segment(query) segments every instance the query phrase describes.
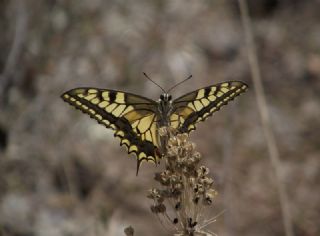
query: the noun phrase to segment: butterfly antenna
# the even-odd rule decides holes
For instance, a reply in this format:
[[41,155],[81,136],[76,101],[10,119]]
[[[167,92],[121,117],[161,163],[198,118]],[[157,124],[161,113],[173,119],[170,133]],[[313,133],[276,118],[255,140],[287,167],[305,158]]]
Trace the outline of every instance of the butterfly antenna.
[[143,71],[144,76],[156,85],[165,93],[167,92],[158,84],[154,81],[144,72]]
[[167,92],[168,93],[176,87],[181,84],[192,78],[192,75],[189,76],[189,77],[182,81],[178,83],[169,89]]

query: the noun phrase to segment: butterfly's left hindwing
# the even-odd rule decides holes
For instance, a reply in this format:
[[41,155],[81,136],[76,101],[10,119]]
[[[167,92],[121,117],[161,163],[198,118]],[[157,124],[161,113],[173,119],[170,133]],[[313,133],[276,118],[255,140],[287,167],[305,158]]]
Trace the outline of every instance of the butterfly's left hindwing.
[[246,91],[248,86],[244,83],[239,81],[228,81],[230,82],[225,82],[197,90],[182,96],[173,101],[173,112],[170,118],[171,126],[177,129],[182,133],[189,132],[195,129],[195,125],[199,122],[203,121],[229,102],[242,93]]
[[142,161],[152,161],[156,163],[159,157],[156,155],[158,146],[157,135],[157,118],[155,113],[157,104],[152,100],[136,95],[113,90],[109,90],[92,88],[76,88],[64,93],[61,97],[67,102],[76,108],[89,115],[99,123],[114,131],[114,136],[120,138],[120,144],[125,145],[128,149],[128,153],[136,153],[138,164],[138,169]]

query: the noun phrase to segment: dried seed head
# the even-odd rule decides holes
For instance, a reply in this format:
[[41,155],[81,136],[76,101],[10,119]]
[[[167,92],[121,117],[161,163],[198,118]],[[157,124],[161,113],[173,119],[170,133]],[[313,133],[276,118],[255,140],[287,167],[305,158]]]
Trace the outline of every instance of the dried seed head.
[[215,191],[211,189],[209,190],[204,194],[203,203],[205,205],[211,205],[213,201],[213,199],[216,195],[217,194],[216,191]]
[[200,194],[204,193],[205,189],[203,185],[201,184],[196,184],[193,190],[194,190],[194,193]]
[[154,180],[157,180],[155,181],[160,182],[161,178],[161,172],[156,172],[154,176]]
[[159,195],[160,197],[158,190],[154,188],[153,188],[149,190],[148,193],[147,197],[151,199],[156,199]]
[[168,127],[160,127],[158,130],[159,135],[163,137],[166,136],[170,135],[169,134],[168,130],[169,132]]
[[175,210],[177,210],[177,211],[181,209],[181,202],[179,201],[175,206]]
[[183,183],[177,183],[172,187],[175,189],[180,191],[184,189],[184,187]]
[[209,168],[208,168],[204,166],[200,166],[198,170],[198,175],[199,177],[204,176],[209,174]]
[[[165,136],[167,143],[164,154],[165,166],[165,170],[161,172],[156,173],[154,179],[162,185],[160,189],[154,188],[149,191],[148,198],[154,200],[151,210],[154,214],[164,213],[169,220],[174,226],[178,230],[176,235],[187,236],[196,235],[201,232],[201,227],[205,222],[200,221],[203,210],[207,207],[198,207],[200,202],[204,206],[208,206],[212,204],[216,192],[211,188],[213,184],[213,179],[207,176],[210,170],[204,166],[199,167],[198,164],[201,160],[201,156],[199,152],[195,151],[195,145],[188,141],[188,134],[179,134],[172,128],[166,127],[162,127],[159,131],[160,136]],[[170,218],[166,212],[169,205],[175,214],[174,218]]]
[[158,207],[160,213],[164,213],[166,210],[166,206],[164,204],[160,204],[156,207]]
[[159,202],[163,202],[164,200],[162,196],[160,191],[158,189],[154,188],[152,188],[152,189],[148,191],[148,193],[147,197],[154,200],[154,201]]
[[180,176],[176,175],[177,174],[173,174],[169,176],[170,180],[171,185],[172,184],[179,183],[181,182],[181,180]]
[[160,203],[161,204],[152,205],[150,208],[152,212],[152,213],[156,214],[163,213],[166,211],[166,206],[164,204]]
[[172,196],[172,192],[168,189],[163,189],[165,190],[161,190],[161,196],[166,199],[173,197]]
[[197,205],[199,203],[200,197],[198,194],[196,194],[193,199],[193,202]]
[[195,148],[195,144],[193,143],[186,143],[184,149],[185,147],[186,152],[191,153],[193,152]]
[[208,177],[202,177],[204,178],[200,178],[199,181],[199,182],[205,186],[205,188],[210,188],[213,184],[213,179]]
[[182,193],[181,190],[177,189],[173,189],[172,192],[172,198],[178,199]]
[[170,179],[171,175],[170,171],[166,170],[166,171],[160,173],[159,180],[159,181],[161,184],[166,186],[170,184]]
[[197,161],[193,156],[189,156],[191,157],[186,158],[185,162],[184,162],[186,166],[193,167],[195,167],[196,163],[197,165]]
[[193,154],[193,156],[196,161],[196,163],[199,163],[201,159],[201,154],[198,152],[196,150]]
[[174,146],[179,146],[179,139],[177,137],[173,137],[169,139],[168,144],[169,148],[176,147]]
[[132,226],[128,226],[130,227],[126,227],[124,230],[124,231],[126,235],[127,236],[133,236],[134,234],[134,230]]
[[206,195],[204,199],[203,200],[203,205],[211,205],[213,200],[213,197],[211,196]]

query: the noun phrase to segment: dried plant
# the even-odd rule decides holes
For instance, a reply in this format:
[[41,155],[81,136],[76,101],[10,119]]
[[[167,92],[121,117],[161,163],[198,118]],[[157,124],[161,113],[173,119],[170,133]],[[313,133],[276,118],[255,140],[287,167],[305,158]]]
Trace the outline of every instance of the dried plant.
[[255,92],[263,130],[265,137],[268,149],[270,161],[275,175],[279,198],[282,214],[282,219],[284,224],[285,234],[287,236],[294,236],[294,228],[291,216],[289,202],[289,197],[286,190],[282,173],[281,166],[280,153],[273,130],[269,111],[262,81],[262,77],[259,64],[256,48],[250,15],[249,12],[248,5],[246,0],[238,0],[241,17],[242,24],[244,29],[246,44],[247,44],[248,58]]
[[133,236],[134,234],[134,230],[132,226],[129,226],[125,228],[124,231],[126,235],[127,236]]
[[207,232],[202,229],[215,220],[205,220],[203,211],[213,203],[213,199],[218,193],[212,188],[213,184],[213,179],[208,177],[209,169],[204,166],[199,166],[201,158],[200,153],[195,150],[195,144],[188,140],[188,134],[179,134],[175,129],[168,127],[163,127],[158,130],[161,137],[167,139],[166,152],[164,155],[165,165],[165,170],[155,174],[155,180],[162,186],[159,188],[154,188],[150,189],[147,197],[153,200],[151,207],[151,212],[157,216],[165,228],[177,236],[206,235],[214,234]]

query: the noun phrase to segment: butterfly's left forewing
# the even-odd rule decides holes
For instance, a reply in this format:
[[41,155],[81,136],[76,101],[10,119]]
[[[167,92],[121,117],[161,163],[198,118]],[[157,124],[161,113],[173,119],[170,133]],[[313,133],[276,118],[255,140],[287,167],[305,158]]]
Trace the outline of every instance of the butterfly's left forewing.
[[138,169],[142,161],[150,161],[157,162],[159,157],[157,155],[158,142],[156,129],[157,129],[156,103],[152,100],[144,97],[128,93],[112,90],[92,88],[77,88],[66,92],[61,96],[66,102],[85,113],[106,127],[112,129],[114,132],[114,136],[120,138],[120,144],[125,145],[128,149],[128,153],[135,153],[137,157],[137,161]]
[[228,81],[230,82],[225,82],[211,86],[206,87],[192,92],[182,96],[173,101],[173,112],[170,118],[171,126],[175,128],[180,132],[184,133],[187,132],[187,133],[195,129],[195,125],[199,122],[203,121],[217,111],[224,105],[242,93],[246,91],[248,86],[244,83],[239,81]]

